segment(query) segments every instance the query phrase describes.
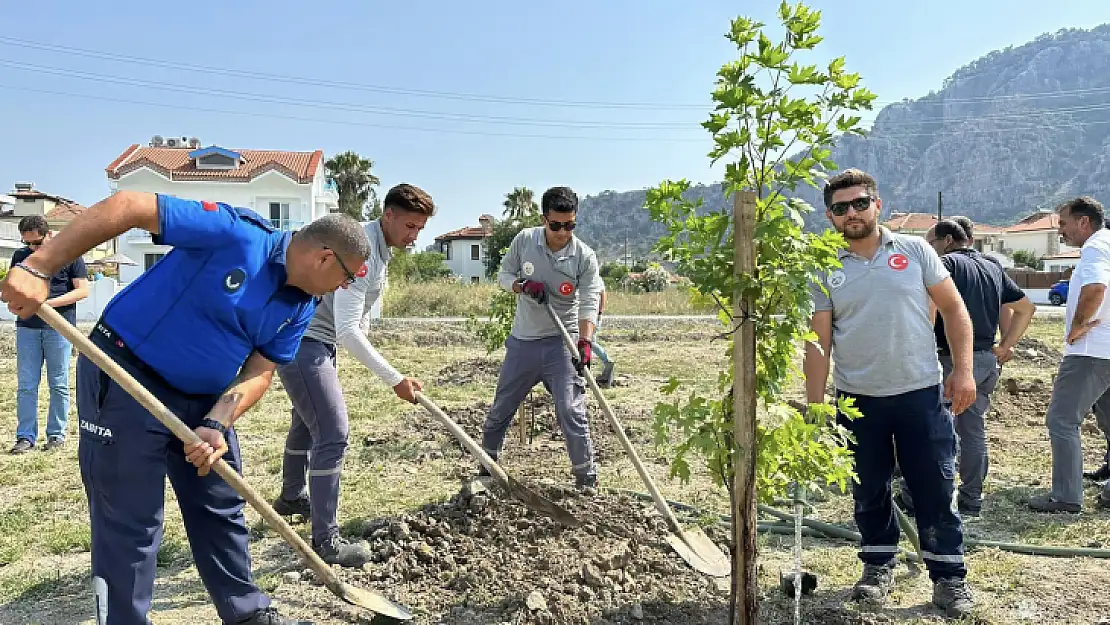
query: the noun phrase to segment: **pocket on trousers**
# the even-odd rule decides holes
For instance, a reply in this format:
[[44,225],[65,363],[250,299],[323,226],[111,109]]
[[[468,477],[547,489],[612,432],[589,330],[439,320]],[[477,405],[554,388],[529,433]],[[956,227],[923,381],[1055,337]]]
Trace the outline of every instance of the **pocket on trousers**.
[[933,452],[935,460],[938,464],[942,477],[947,480],[954,479],[956,474],[957,440],[953,415],[950,408],[945,404],[938,402],[938,409],[936,413],[930,416],[927,435],[929,445]]
[[87,410],[79,411],[79,462],[86,479],[99,491],[105,491],[118,481],[118,463],[116,458],[119,447],[116,442],[111,420],[105,418],[106,412],[112,409],[111,402],[113,395],[119,390],[107,374],[101,371],[96,376],[98,384],[95,390],[95,410]]

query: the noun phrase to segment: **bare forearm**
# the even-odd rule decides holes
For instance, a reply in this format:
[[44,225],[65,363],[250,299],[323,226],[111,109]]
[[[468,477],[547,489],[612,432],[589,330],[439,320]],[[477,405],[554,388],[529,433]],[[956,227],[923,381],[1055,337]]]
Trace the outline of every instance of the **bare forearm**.
[[[999,332],[1003,342],[1008,335],[1009,335],[1013,322],[1015,311],[1007,306],[1003,306],[1000,312],[999,319]],[[1020,332],[1024,332],[1023,328]]]
[[579,336],[588,340],[592,340],[596,327],[594,323],[585,319],[580,319],[578,323],[579,331]]
[[1078,300],[1072,322],[1072,327],[1077,327],[1085,325],[1091,321],[1097,313],[1102,303],[1106,288],[1106,286],[1101,284],[1090,284],[1082,287]]
[[1000,341],[1000,347],[1007,349],[1013,348],[1025,333],[1034,315],[1036,308],[1029,299],[1024,299],[1015,308],[1004,307],[1001,319],[1007,319],[1007,324],[1002,331],[1002,337]]
[[953,356],[953,368],[965,371],[972,371],[973,365],[973,327],[969,316],[961,301],[959,306],[951,306],[941,312],[944,322],[945,334]]
[[160,225],[156,194],[121,191],[95,204],[78,216],[25,261],[30,266],[50,276],[89,250],[133,228],[140,228],[156,234]]
[[218,421],[227,427],[231,427],[238,419],[263,397],[271,384],[273,372],[273,364],[256,353],[250,357],[240,373],[225,392],[220,397],[208,416]]
[[829,362],[827,347],[823,355],[814,345],[807,345],[803,368],[806,381],[806,387],[807,403],[824,403],[825,393],[829,371]]
[[88,296],[88,287],[80,287],[63,295],[47,300],[47,304],[54,308],[71,305],[76,303]]

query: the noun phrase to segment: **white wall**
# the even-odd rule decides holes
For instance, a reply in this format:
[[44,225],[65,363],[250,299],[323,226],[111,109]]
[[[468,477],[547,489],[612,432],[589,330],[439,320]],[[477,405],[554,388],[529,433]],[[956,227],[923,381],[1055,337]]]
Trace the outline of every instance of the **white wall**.
[[[104,278],[95,281],[89,280],[89,296],[77,303],[77,322],[89,322],[97,320],[108,303],[116,294],[122,290],[122,286],[115,280],[111,278]],[[13,321],[16,317],[8,311],[6,306],[0,308],[0,319]]]
[[1000,237],[1003,242],[1004,248],[1008,250],[1024,250],[1032,252],[1038,258],[1047,255],[1078,249],[1058,241],[1054,250],[1050,250],[1050,245],[1053,240],[1058,240],[1059,235],[1056,230],[1037,231],[1014,233],[1006,233]]
[[[463,282],[472,282],[474,277],[483,282],[487,280],[486,276],[485,253],[483,241],[479,239],[455,239],[446,243],[449,247],[448,257],[446,264],[452,272]],[[472,260],[472,248],[475,244],[479,247],[478,260]]]
[[[268,172],[248,183],[193,181],[171,181],[148,169],[140,169],[112,182],[115,190],[130,190],[168,194],[187,199],[217,201],[254,210],[266,218],[271,218],[269,202],[289,203],[289,223],[279,224],[288,228],[297,228],[327,213],[327,202],[317,202],[314,189],[324,189],[321,179],[309,184],[299,184],[276,172]],[[142,231],[132,231],[119,237],[117,250],[137,262],[138,266],[120,266],[120,278],[124,283],[132,281],[145,270],[145,254],[166,253],[171,248],[152,245],[149,234]],[[317,177],[321,178],[322,164]]]

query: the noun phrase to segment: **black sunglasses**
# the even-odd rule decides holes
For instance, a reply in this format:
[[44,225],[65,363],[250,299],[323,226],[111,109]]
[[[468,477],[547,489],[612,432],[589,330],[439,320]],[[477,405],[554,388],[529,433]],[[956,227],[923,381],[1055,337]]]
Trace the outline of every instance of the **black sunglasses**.
[[45,241],[45,236],[35,241],[24,241],[24,244],[30,247],[34,247],[41,246]]
[[553,232],[557,232],[565,228],[568,232],[573,231],[576,227],[576,221],[561,222],[553,221],[548,221],[547,223]]
[[346,274],[345,285],[349,286],[356,280],[356,276],[350,271],[337,253],[329,247],[323,246],[325,250],[331,251],[337,262],[345,274]]
[[847,214],[849,208],[855,209],[856,212],[862,212],[869,209],[875,198],[869,195],[856,198],[849,201],[835,203],[829,206],[829,211],[836,216],[842,216]]

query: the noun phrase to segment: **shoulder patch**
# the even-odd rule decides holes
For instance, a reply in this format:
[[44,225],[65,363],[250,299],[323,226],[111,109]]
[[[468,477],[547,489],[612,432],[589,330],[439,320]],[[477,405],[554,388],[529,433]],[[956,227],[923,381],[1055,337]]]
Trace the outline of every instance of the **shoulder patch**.
[[205,211],[212,212],[217,211],[219,207],[216,203],[209,201],[202,201],[202,206]]
[[276,232],[277,228],[270,221],[251,209],[240,207],[234,207],[233,209],[241,219],[257,226],[269,232]]

